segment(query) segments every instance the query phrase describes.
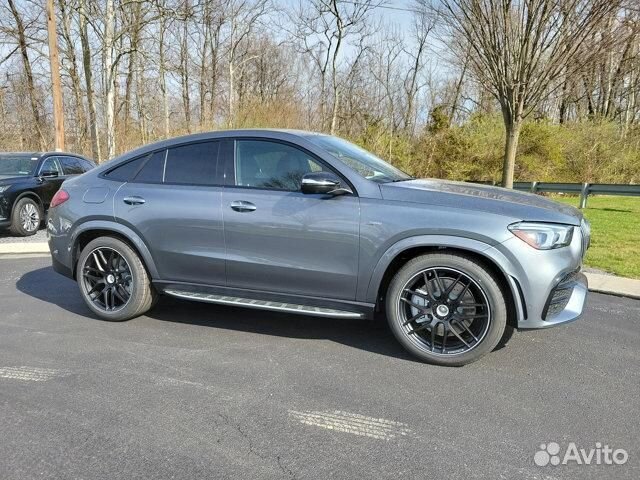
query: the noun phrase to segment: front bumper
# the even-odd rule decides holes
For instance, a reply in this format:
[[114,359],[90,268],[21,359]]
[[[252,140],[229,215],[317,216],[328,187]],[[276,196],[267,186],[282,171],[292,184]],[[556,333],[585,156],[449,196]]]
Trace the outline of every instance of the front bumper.
[[588,282],[586,276],[580,272],[572,272],[563,278],[551,291],[549,295],[540,319],[528,319],[519,323],[518,327],[524,329],[535,329],[552,327],[558,325],[571,322],[579,319],[582,314],[586,301],[588,289]]
[[582,260],[588,244],[588,232],[582,231],[581,227],[576,225],[571,244],[565,247],[549,250],[536,250],[519,239],[514,237],[495,247],[506,258],[509,265],[506,270],[516,305],[516,321],[514,325],[519,329],[534,329],[547,328],[577,320],[581,315],[585,305],[588,288],[587,278],[581,273]]

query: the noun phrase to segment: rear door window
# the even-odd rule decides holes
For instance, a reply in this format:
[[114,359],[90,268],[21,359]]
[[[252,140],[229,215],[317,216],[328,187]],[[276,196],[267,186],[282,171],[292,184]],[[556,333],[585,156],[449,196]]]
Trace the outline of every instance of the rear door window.
[[164,183],[195,185],[216,185],[216,167],[219,143],[218,141],[210,141],[189,144],[168,149],[165,168],[164,179]]
[[66,157],[58,157],[62,166],[65,175],[78,175],[84,173],[84,170],[77,159],[72,157]]
[[96,167],[95,166],[95,165],[91,163],[91,162],[84,159],[78,159],[79,162],[81,166],[85,173],[86,172],[91,170]]

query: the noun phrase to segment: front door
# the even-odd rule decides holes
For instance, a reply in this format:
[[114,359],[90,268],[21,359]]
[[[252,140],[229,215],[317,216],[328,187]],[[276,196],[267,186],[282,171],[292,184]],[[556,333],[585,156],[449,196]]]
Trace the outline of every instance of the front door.
[[234,152],[234,172],[232,180],[228,180],[222,196],[222,207],[227,258],[227,284],[231,287],[273,292],[350,300],[355,300],[358,263],[358,250],[359,198],[354,195],[331,196],[303,194],[300,190],[301,178],[305,173],[331,169],[311,154],[291,145],[272,141],[247,139],[234,141],[235,147],[228,150]]
[[137,232],[149,248],[161,280],[225,286],[224,242],[221,209],[222,186],[216,176],[217,156],[219,141],[206,141],[174,147],[151,154],[133,179],[119,189],[114,197],[116,218]]

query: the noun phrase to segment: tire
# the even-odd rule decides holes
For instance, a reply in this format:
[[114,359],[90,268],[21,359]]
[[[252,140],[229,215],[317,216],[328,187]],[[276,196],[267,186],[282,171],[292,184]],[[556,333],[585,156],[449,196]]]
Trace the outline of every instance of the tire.
[[31,236],[37,233],[40,227],[42,220],[42,211],[38,203],[34,200],[28,197],[23,197],[15,203],[12,213],[12,220],[10,230],[15,236]]
[[[100,318],[109,321],[125,321],[142,315],[152,308],[158,297],[157,293],[151,284],[150,278],[140,257],[128,244],[116,238],[106,236],[97,238],[87,244],[81,253],[76,268],[76,277],[82,297],[89,309]],[[106,293],[101,293],[108,289]]]
[[388,323],[394,335],[406,350],[421,360],[433,364],[447,366],[461,366],[475,361],[494,349],[500,341],[505,331],[507,319],[507,308],[505,296],[494,275],[481,263],[470,257],[460,254],[433,253],[410,259],[395,275],[391,281],[386,296],[386,310]]

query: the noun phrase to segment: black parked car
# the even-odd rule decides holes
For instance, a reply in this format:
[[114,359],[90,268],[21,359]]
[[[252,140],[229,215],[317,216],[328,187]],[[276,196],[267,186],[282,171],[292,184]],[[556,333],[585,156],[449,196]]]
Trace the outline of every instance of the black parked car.
[[0,228],[8,227],[14,235],[27,236],[35,234],[39,229],[44,213],[48,208],[51,200],[64,180],[70,177],[84,173],[96,166],[92,161],[75,154],[57,152],[41,153],[0,153]]

